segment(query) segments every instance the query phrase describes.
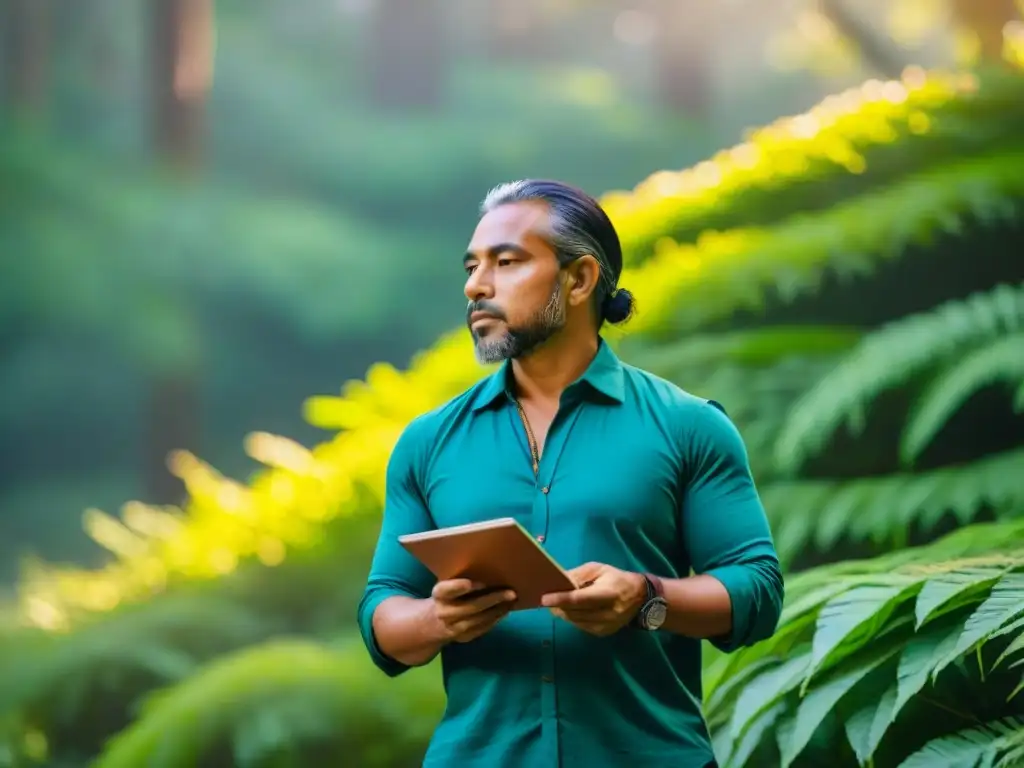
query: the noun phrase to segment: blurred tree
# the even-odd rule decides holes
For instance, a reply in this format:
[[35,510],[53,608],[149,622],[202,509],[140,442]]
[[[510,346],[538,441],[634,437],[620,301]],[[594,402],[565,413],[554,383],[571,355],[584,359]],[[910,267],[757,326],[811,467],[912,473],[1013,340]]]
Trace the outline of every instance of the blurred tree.
[[658,97],[662,105],[697,117],[705,116],[712,92],[712,53],[719,39],[717,23],[719,14],[714,5],[700,0],[654,0],[653,7],[656,23],[653,51]]
[[1008,22],[1020,18],[1021,7],[1018,0],[893,0],[889,2],[859,3],[848,0],[807,0],[798,10],[793,29],[771,42],[773,57],[780,63],[830,74],[855,72],[860,69],[884,78],[895,78],[909,64],[926,64],[936,66],[1004,63],[1004,33]]
[[432,109],[439,107],[445,95],[448,66],[446,5],[440,0],[375,0],[366,51],[371,100],[377,107],[402,109],[409,108]]
[[856,11],[850,9],[844,0],[817,0],[816,6],[819,13],[828,20],[838,33],[850,40],[857,50],[865,67],[886,78],[893,79],[898,77],[906,65],[906,55],[889,37],[878,35],[872,24]]
[[0,37],[2,41],[5,99],[8,106],[15,112],[28,112],[37,116],[45,110],[47,96],[47,68],[49,56],[49,27],[51,9],[48,0],[5,0],[0,7]]
[[[213,56],[213,0],[151,0],[152,82],[152,127],[154,151],[181,184],[191,182],[200,169],[203,138],[203,106],[211,84]],[[145,488],[148,496],[158,503],[177,503],[184,489],[179,480],[168,471],[165,461],[172,450],[199,450],[200,376],[199,368],[203,333],[192,333],[184,356],[171,360],[151,360],[151,382],[146,429]],[[178,295],[165,305],[179,317],[179,325],[191,328],[195,315],[184,296]]]
[[1003,62],[1004,30],[1009,21],[1020,18],[1020,9],[1016,0],[951,0],[954,20],[960,25],[977,41],[977,52],[980,59],[987,62]]

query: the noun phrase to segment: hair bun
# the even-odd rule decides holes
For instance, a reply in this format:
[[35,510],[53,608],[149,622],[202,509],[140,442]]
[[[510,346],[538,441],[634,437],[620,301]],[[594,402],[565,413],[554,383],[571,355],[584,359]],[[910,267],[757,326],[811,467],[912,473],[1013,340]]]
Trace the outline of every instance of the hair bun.
[[634,308],[634,299],[632,294],[628,290],[619,288],[604,298],[603,305],[603,315],[605,320],[611,323],[616,324],[623,322],[629,318],[633,314]]

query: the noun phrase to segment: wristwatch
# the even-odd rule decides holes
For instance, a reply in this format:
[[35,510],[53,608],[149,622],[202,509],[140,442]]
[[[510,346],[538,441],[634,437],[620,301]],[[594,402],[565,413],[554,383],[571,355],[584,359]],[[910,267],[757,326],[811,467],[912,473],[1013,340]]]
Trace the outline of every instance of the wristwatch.
[[644,576],[647,592],[645,601],[633,621],[634,626],[645,631],[656,631],[663,625],[666,618],[668,605],[665,598],[661,578],[645,572]]

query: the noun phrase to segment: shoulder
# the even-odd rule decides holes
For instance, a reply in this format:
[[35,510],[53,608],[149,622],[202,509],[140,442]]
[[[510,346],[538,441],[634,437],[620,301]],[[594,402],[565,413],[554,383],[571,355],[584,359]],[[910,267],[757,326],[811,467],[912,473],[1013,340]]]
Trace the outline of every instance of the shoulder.
[[724,407],[720,403],[690,393],[673,382],[634,366],[623,364],[623,368],[627,391],[643,405],[671,417],[683,420],[692,419],[701,420],[705,412],[716,413],[728,420]]
[[411,419],[401,432],[392,453],[392,460],[402,459],[411,460],[421,466],[431,456],[440,441],[454,428],[463,423],[471,412],[479,392],[491,378],[485,377],[472,386],[441,404]]
[[660,416],[670,427],[683,450],[689,452],[695,448],[734,452],[739,448],[742,452],[742,440],[724,405],[717,401],[695,395],[672,382],[642,369],[627,365],[623,365],[628,391],[642,409]]

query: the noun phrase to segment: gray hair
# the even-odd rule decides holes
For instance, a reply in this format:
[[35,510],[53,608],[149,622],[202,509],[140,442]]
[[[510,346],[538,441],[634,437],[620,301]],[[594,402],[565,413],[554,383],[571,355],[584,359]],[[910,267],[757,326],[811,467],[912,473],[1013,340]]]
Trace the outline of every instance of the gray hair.
[[549,206],[551,219],[550,243],[561,265],[566,265],[585,255],[592,255],[599,264],[601,277],[594,297],[602,321],[621,322],[632,313],[632,297],[628,292],[615,290],[622,268],[622,254],[620,241],[612,223],[597,201],[581,190],[561,182],[545,180],[528,179],[503,183],[490,190],[481,203],[481,213],[485,214],[503,205],[538,200],[545,202]]

